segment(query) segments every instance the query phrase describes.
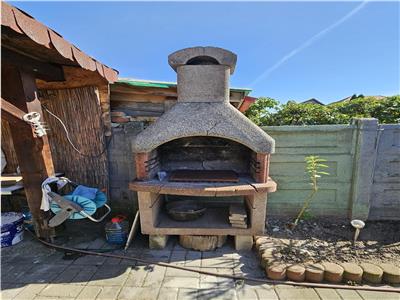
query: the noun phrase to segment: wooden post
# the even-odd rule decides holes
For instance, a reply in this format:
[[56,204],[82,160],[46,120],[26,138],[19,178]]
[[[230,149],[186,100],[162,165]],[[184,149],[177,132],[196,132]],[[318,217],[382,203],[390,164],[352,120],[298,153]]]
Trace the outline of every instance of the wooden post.
[[[32,214],[37,236],[48,239],[54,236],[54,229],[48,227],[46,213],[40,210],[41,201],[42,197],[41,184],[47,177],[54,176],[54,168],[48,139],[46,135],[41,138],[35,138],[31,127],[23,121],[15,121],[10,124],[12,137],[16,154],[23,179],[25,191],[29,208]],[[2,68],[2,98],[14,105],[18,108],[25,112],[38,112],[42,117],[42,111],[40,103],[37,97],[37,92],[35,78],[33,74],[28,74],[14,66],[3,63]]]

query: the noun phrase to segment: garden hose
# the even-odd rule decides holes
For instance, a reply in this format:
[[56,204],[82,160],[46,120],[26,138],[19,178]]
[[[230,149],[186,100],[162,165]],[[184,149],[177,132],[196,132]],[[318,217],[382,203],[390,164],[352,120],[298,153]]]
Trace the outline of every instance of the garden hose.
[[185,267],[163,262],[156,262],[130,256],[118,255],[106,253],[101,253],[57,245],[43,240],[39,238],[31,232],[29,231],[35,238],[43,244],[49,247],[60,250],[84,254],[88,255],[108,257],[136,261],[147,264],[151,264],[178,269],[186,271],[195,272],[201,274],[243,281],[259,282],[265,284],[282,284],[296,286],[319,288],[331,288],[338,289],[359,290],[383,292],[393,292],[400,293],[400,288],[377,287],[367,286],[352,286],[335,284],[319,283],[298,282],[288,281],[282,281],[248,277],[233,275],[223,274],[197,269]]

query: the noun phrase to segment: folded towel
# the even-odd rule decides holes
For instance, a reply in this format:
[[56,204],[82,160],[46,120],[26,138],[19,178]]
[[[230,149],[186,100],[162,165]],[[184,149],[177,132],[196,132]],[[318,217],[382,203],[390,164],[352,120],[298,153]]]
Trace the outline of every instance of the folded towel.
[[59,190],[60,189],[65,186],[68,182],[70,182],[67,178],[63,177],[49,177],[43,182],[41,187],[42,189],[42,198],[41,205],[40,209],[46,211],[50,210],[50,199],[47,193],[51,191],[51,189],[49,185],[50,183],[57,182],[57,186]]
[[98,189],[97,188],[93,188],[81,185],[78,185],[72,193],[72,195],[77,196],[81,196],[87,198],[91,200],[94,200],[98,191]]

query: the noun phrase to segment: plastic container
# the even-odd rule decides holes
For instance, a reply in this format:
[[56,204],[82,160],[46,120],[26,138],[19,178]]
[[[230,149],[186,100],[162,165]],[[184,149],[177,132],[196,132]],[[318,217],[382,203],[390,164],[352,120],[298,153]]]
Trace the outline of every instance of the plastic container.
[[23,210],[22,212],[24,219],[24,227],[32,231],[34,231],[34,228],[32,216],[31,212],[28,210]]
[[1,248],[6,247],[14,245],[18,243],[23,240],[24,227],[23,222],[24,222],[24,218],[22,213],[12,212],[7,212],[5,213],[1,213]]
[[127,220],[126,221],[126,216],[120,215],[117,216],[112,218],[110,222],[106,223],[105,227],[106,239],[108,243],[113,244],[125,244],[127,239],[128,233],[129,224]]

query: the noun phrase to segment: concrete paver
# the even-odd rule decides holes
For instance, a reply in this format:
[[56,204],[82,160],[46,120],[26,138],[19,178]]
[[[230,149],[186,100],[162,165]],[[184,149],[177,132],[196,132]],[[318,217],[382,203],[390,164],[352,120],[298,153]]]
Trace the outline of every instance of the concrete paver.
[[146,266],[136,266],[131,268],[130,272],[126,281],[124,284],[126,286],[134,286],[139,287],[143,286],[144,282],[148,272],[148,270],[146,270]]
[[164,287],[160,289],[158,299],[167,300],[176,300],[178,296],[178,293],[179,289],[177,288],[168,288]]
[[159,288],[153,287],[123,287],[120,292],[117,298],[119,300],[130,300],[135,299],[152,300],[156,300],[158,296],[159,290]]
[[207,289],[209,288],[205,289],[199,289],[197,293],[198,297],[197,299],[204,299],[223,300],[238,300],[237,296],[236,291],[235,289],[213,288]]
[[28,284],[21,292],[16,295],[17,296],[12,299],[21,300],[28,300],[33,299],[40,294],[40,292],[48,285],[46,284]]
[[44,289],[40,291],[40,296],[52,297],[73,298],[77,297],[83,288],[83,286],[82,285],[62,284],[48,284]]
[[164,279],[165,274],[166,270],[166,267],[164,267],[156,265],[150,265],[146,267],[148,271],[144,281],[143,283],[143,287],[153,287],[157,286],[160,287]]
[[263,288],[255,287],[254,289],[258,297],[258,299],[263,300],[279,300],[279,299],[273,287]]
[[99,294],[96,298],[96,300],[110,300],[117,299],[117,297],[121,290],[121,287],[111,286],[105,286],[104,288],[103,286]]
[[354,290],[340,289],[336,289],[336,292],[340,295],[342,299],[351,300],[362,300],[361,296],[357,293],[358,292]]
[[79,294],[76,299],[83,300],[94,300],[99,295],[102,290],[102,287],[98,286],[84,286],[80,293]]
[[315,288],[315,290],[322,300],[342,300],[342,299],[338,293],[333,289],[319,288]]
[[[231,300],[254,299],[289,300],[294,299],[303,300],[352,300],[400,300],[400,295],[396,293],[387,293],[367,291],[357,291],[341,289],[308,288],[285,285],[274,285],[250,282],[202,274],[155,265],[144,265],[138,264],[134,261],[109,258],[100,258],[87,256],[65,261],[61,254],[43,247],[31,247],[27,242],[23,253],[28,254],[18,261],[18,255],[7,249],[4,256],[2,251],[2,284],[1,299],[8,300],[28,300],[33,299],[37,300],[74,299],[84,300],[101,299],[105,300],[128,299],[149,300],[208,299],[227,299]],[[132,248],[127,251],[117,250],[114,253],[145,258],[155,261],[168,261],[178,265],[196,268],[202,266],[204,270],[227,275],[238,275],[265,278],[264,272],[259,266],[258,258],[254,252],[236,252],[230,247],[224,247],[211,252],[188,251],[170,242],[166,250],[153,250]],[[19,249],[23,248],[25,241],[18,245]],[[95,241],[99,245],[103,242],[99,239]]]
[[14,284],[7,284],[2,283],[1,286],[2,290],[1,295],[1,299],[3,300],[7,300],[12,299],[22,291],[25,287],[24,285]]
[[258,299],[258,294],[257,296],[256,290],[246,285],[242,286],[241,286],[236,289],[236,293],[239,300],[249,300]]
[[198,289],[199,287],[199,278],[189,277],[165,277],[164,281],[162,285],[163,287],[180,288],[185,288]]
[[319,296],[318,295],[313,288],[285,288],[281,287],[283,288],[278,288],[277,287],[276,292],[280,300],[290,300],[294,299],[299,300],[320,300]]
[[399,300],[400,298],[400,294],[398,293],[389,293],[370,291],[363,291],[359,290],[361,291],[357,291],[361,296],[364,300]]
[[[190,300],[197,299],[198,295],[198,290],[196,289],[184,288],[180,288],[178,292],[178,296],[177,299],[180,300]],[[161,298],[160,298],[158,299],[163,299]]]
[[118,265],[113,266],[111,265],[100,266],[88,283],[88,285],[107,286],[121,286],[126,280],[130,271],[129,267]]
[[193,272],[179,269],[173,268],[167,268],[166,275],[164,276],[169,276],[169,277],[173,276],[180,277],[196,277],[196,278],[200,277],[200,274],[196,272]]

